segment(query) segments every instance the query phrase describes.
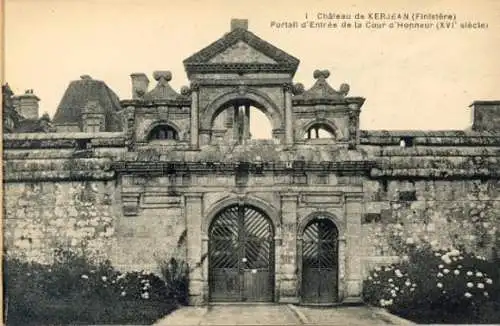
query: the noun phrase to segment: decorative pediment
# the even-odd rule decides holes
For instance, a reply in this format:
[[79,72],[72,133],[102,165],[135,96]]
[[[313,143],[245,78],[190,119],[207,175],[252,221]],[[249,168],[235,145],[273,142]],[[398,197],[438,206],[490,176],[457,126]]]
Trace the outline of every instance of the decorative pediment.
[[217,54],[208,61],[208,63],[214,64],[227,63],[255,63],[274,64],[278,64],[275,60],[257,50],[243,41],[239,41],[232,45],[223,51]]
[[234,30],[226,34],[221,38],[183,61],[188,76],[193,73],[207,72],[236,72],[240,73],[251,72],[287,72],[293,75],[298,67],[299,61],[298,59],[288,54],[243,28],[235,28]]
[[178,93],[169,85],[169,81],[172,79],[172,75],[170,71],[154,71],[154,79],[158,82],[156,86],[149,92],[144,95],[144,100],[150,101],[153,100],[179,100],[185,98],[185,96]]

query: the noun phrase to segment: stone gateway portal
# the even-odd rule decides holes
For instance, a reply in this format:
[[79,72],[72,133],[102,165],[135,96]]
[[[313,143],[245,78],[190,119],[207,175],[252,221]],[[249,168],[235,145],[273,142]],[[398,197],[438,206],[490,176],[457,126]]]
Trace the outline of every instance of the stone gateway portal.
[[212,223],[210,230],[209,243],[209,265],[210,273],[209,277],[210,297],[211,301],[246,301],[250,302],[273,301],[274,277],[274,235],[272,223],[264,213],[252,207],[245,205],[233,205],[220,212]]
[[302,262],[303,266],[302,273],[302,301],[305,303],[332,303],[338,301],[337,277],[338,279],[338,231],[334,223],[330,219],[318,217],[309,223],[306,228],[303,235],[302,256]]
[[[189,304],[202,305],[212,302],[267,302],[315,304],[361,302],[364,282],[370,269],[397,261],[401,252],[398,244],[427,242],[438,249],[461,245],[485,256],[490,253],[500,231],[500,168],[500,101],[475,101],[472,106],[474,121],[469,130],[413,131],[360,130],[360,116],[365,98],[350,95],[351,86],[338,80],[338,87],[332,87],[333,78],[328,69],[316,69],[305,85],[294,80],[300,60],[250,32],[247,20],[232,20],[231,30],[183,61],[189,84],[176,90],[169,84],[174,77],[170,71],[152,71],[153,86],[145,73],[131,73],[131,97],[121,100],[104,82],[85,75],[70,83],[52,120],[47,115],[38,119],[38,98],[32,90],[15,97],[7,84],[3,87],[4,147],[4,239],[8,254],[42,262],[50,261],[54,247],[88,248],[106,258],[120,271],[148,271],[159,274],[158,258],[184,260],[189,266]],[[266,138],[258,136],[250,126],[260,126],[267,122]]]

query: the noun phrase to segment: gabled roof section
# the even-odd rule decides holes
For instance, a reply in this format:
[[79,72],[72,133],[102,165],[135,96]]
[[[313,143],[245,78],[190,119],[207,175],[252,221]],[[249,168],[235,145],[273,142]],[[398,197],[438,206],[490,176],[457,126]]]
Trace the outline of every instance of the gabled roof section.
[[286,72],[293,75],[298,67],[299,60],[260,38],[248,30],[243,26],[239,25],[219,39],[183,61],[188,77],[193,73],[226,72],[236,72],[240,73],[251,72]]

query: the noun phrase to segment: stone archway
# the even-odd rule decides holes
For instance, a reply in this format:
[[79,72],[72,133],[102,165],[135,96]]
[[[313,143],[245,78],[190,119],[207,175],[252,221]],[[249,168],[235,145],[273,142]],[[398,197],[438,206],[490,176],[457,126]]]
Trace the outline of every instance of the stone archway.
[[274,301],[275,275],[275,250],[274,241],[275,230],[271,218],[262,210],[257,207],[247,204],[240,203],[227,206],[219,211],[213,218],[208,229],[208,288],[210,301],[222,302],[226,301],[269,302]]
[[214,120],[220,112],[235,104],[242,105],[250,105],[258,109],[264,113],[271,123],[273,132],[283,129],[283,114],[278,105],[268,96],[259,90],[243,87],[242,87],[226,93],[213,100],[201,113],[200,118],[200,129],[206,132],[212,129]]
[[342,223],[333,215],[325,212],[318,212],[308,216],[307,218],[303,220],[299,228],[298,254],[299,256],[298,266],[299,270],[299,283],[301,302],[307,304],[329,304],[341,301],[343,297],[343,278],[345,267],[344,261],[345,241],[343,236],[344,230]]

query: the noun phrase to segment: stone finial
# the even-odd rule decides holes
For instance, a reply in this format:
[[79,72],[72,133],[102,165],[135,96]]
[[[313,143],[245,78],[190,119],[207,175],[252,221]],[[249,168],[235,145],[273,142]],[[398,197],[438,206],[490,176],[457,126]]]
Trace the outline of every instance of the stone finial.
[[49,114],[46,112],[44,112],[44,113],[40,119],[40,120],[50,122],[51,119],[50,118]]
[[191,88],[188,86],[182,86],[180,90],[181,94],[181,95],[188,96],[191,94]]
[[92,77],[90,75],[84,74],[86,75],[82,75],[79,77],[83,80],[92,80]]
[[324,70],[315,70],[313,74],[314,79],[327,79],[330,75],[330,71],[326,69]]
[[305,89],[304,85],[301,83],[297,83],[293,85],[293,89],[292,90],[294,95],[299,95],[303,93],[304,93]]
[[160,83],[168,83],[172,78],[172,73],[169,71],[154,71],[153,76],[154,79]]
[[237,29],[241,29],[248,30],[248,20],[246,19],[231,19],[231,31],[233,31]]
[[346,96],[349,92],[350,88],[349,84],[345,83],[342,83],[339,88],[339,92],[344,96]]

